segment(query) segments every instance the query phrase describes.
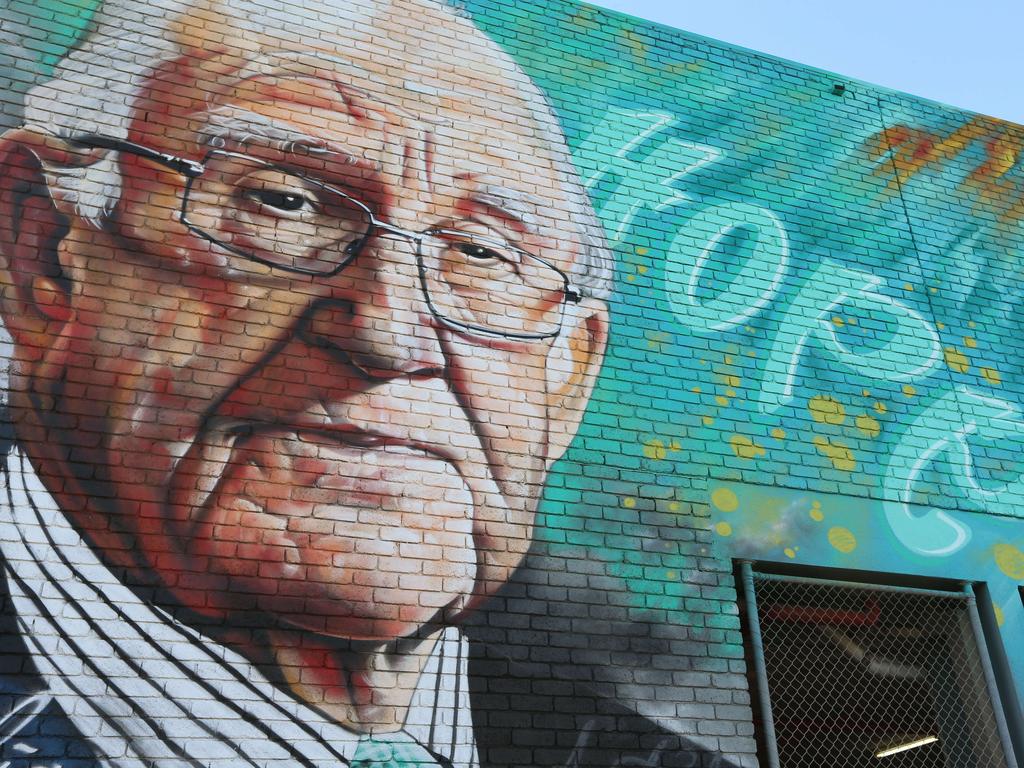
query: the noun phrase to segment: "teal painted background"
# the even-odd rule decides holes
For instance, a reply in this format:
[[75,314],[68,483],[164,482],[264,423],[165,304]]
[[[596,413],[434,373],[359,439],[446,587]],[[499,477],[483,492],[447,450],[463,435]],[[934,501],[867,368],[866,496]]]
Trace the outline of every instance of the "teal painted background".
[[[1024,584],[1024,479],[1020,316],[1024,129],[584,6],[521,1],[510,7],[471,1],[466,9],[513,53],[553,100],[615,250],[618,267],[612,348],[582,435],[548,488],[544,537],[555,550],[586,546],[627,582],[637,606],[670,610],[685,624],[724,593],[691,576],[703,554],[988,582],[1019,680],[1024,681],[1024,659],[1011,651],[1024,635],[1019,585]],[[665,540],[673,518],[683,516],[698,529],[698,548]]]
[[[738,658],[741,654],[729,559],[736,557],[967,579],[988,582],[1009,645],[1024,637],[1024,614],[1018,589],[1024,577],[1024,375],[1020,343],[1022,178],[1020,128],[587,7],[563,2],[470,0],[461,7],[513,54],[553,102],[618,258],[612,344],[584,429],[549,483],[539,538],[552,553],[597,559],[625,587],[630,606],[684,626],[702,625],[710,657]],[[19,54],[35,71],[0,60],[6,88],[21,91],[46,72],[88,21],[91,3],[49,2],[52,25],[24,33]],[[13,1],[0,4],[7,19],[18,19],[22,6]],[[1024,684],[1024,658],[1010,654]]]

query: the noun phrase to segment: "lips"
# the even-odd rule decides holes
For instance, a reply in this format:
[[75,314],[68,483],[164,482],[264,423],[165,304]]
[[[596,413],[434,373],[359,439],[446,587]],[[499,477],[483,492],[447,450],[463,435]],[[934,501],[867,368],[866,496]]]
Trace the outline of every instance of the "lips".
[[278,429],[289,430],[304,438],[314,440],[335,441],[339,444],[356,448],[374,449],[379,448],[405,449],[411,452],[421,452],[426,455],[432,455],[453,465],[459,464],[464,458],[463,453],[455,450],[449,445],[430,440],[423,434],[415,434],[412,430],[392,429],[387,431],[349,423],[335,424],[329,425],[296,423],[286,426],[272,425],[251,425],[252,434]]
[[433,454],[453,464],[463,464],[467,459],[467,441],[459,438],[472,435],[461,413],[455,415],[450,408],[426,401],[418,402],[412,398],[367,392],[363,396],[336,402],[317,400],[298,413],[278,412],[268,409],[241,407],[229,402],[208,419],[203,431],[210,434],[221,434],[237,438],[272,430],[290,430],[297,433],[310,434],[358,447],[376,447],[382,445],[405,446]]

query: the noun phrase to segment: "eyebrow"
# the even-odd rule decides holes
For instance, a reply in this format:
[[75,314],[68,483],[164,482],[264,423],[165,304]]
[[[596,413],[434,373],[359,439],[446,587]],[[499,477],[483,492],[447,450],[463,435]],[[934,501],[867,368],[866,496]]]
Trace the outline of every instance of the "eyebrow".
[[537,218],[534,211],[544,206],[541,198],[489,181],[480,181],[478,187],[467,196],[468,200],[478,205],[492,209],[507,218],[520,223],[530,234],[540,234]]
[[[451,125],[453,121],[440,115],[424,114],[412,114],[402,106],[400,102],[389,99],[384,95],[351,81],[359,80],[370,85],[376,80],[372,73],[348,58],[322,51],[283,49],[270,49],[249,60],[225,85],[229,87],[250,80],[263,77],[312,78],[326,81],[341,89],[350,90],[363,96],[371,97],[399,114],[436,127]],[[436,87],[408,79],[403,82],[403,89],[410,92],[438,96],[457,96],[456,91]],[[340,66],[346,77],[344,82],[337,77],[338,71],[333,77],[320,71],[325,64]]]
[[199,135],[201,144],[212,147],[225,141],[241,144],[246,144],[255,139],[274,149],[286,152],[292,152],[299,149],[311,154],[321,153],[337,156],[352,164],[366,164],[364,159],[323,139],[297,130],[289,124],[254,112],[236,107],[220,107],[208,112],[208,122]]

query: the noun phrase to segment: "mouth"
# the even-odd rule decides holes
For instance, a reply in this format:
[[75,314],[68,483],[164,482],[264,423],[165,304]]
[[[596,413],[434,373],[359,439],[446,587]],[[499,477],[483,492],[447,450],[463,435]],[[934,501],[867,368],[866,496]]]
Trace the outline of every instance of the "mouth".
[[333,443],[343,447],[371,450],[387,450],[394,452],[418,453],[441,460],[457,468],[466,460],[465,453],[448,444],[433,439],[422,430],[396,428],[389,425],[383,430],[380,425],[371,426],[347,422],[326,424],[322,421],[242,419],[227,417],[216,417],[209,420],[205,433],[221,437],[211,441],[231,450],[257,437],[278,436],[288,436],[319,443]]

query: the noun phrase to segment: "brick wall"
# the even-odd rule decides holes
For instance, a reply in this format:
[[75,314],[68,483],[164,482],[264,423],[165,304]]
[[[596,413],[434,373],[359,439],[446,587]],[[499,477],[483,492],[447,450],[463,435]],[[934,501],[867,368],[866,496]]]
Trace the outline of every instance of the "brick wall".
[[2,273],[9,491],[0,525],[8,590],[4,634],[4,750],[44,765],[102,758],[118,765],[360,764],[369,734],[401,733],[452,765],[758,765],[734,574],[736,560],[985,583],[1006,644],[1024,633],[1020,442],[1022,436],[1018,317],[1022,128],[579,4],[549,0],[264,3],[7,1],[2,20]]

